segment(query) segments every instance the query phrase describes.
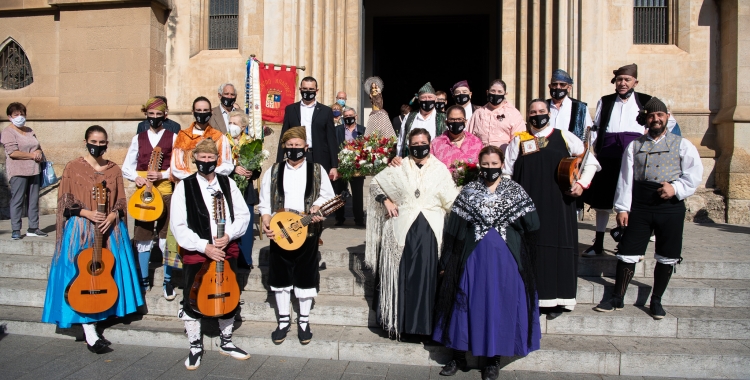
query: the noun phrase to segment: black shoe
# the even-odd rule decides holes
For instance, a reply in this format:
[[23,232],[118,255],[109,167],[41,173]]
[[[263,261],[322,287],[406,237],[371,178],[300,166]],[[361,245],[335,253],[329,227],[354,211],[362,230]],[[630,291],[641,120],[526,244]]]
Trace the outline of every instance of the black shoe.
[[280,328],[280,325],[281,321],[279,321],[279,325],[277,325],[277,329],[273,332],[272,333],[272,341],[276,344],[281,344],[286,338],[287,334],[289,331],[291,326],[290,323],[289,319],[289,315],[283,315],[285,316],[280,316],[280,319],[285,317],[287,320],[288,325],[284,328]]
[[111,344],[111,342],[105,338],[103,336],[101,333],[97,332],[97,334],[98,340],[103,342],[106,346],[110,346]]
[[[310,325],[309,321],[305,324],[307,324],[304,330],[302,328],[298,318],[297,322],[298,332],[298,338],[301,344],[305,345],[310,343],[311,340],[313,335],[310,329]],[[300,317],[308,317],[306,316],[301,316],[300,314]]]
[[616,310],[620,310],[624,308],[624,302],[622,298],[613,296],[611,299],[604,301],[597,305],[594,309],[595,311],[604,312],[611,312]]
[[442,376],[454,376],[458,371],[459,370],[463,370],[466,365],[465,361],[464,363],[460,363],[456,360],[454,359],[447,363],[442,369],[439,374]]
[[655,320],[660,320],[662,319],[666,316],[666,312],[662,306],[660,301],[656,301],[652,299],[652,300],[650,304],[650,312],[652,316]]
[[231,337],[227,338],[222,335],[220,335],[219,353],[223,355],[229,356],[235,359],[242,360],[246,360],[252,356],[246,352],[232,343]]
[[595,257],[603,254],[603,248],[595,245],[593,245],[587,249],[582,253],[582,257]]
[[487,365],[482,372],[482,380],[497,380],[499,376],[499,366],[495,365]]
[[[201,363],[201,359],[204,352],[202,341],[198,340],[190,343],[191,347],[190,352],[189,350],[189,355],[184,364],[188,370],[195,370],[199,367]],[[194,349],[198,350],[194,353]]]
[[338,226],[343,226],[345,222],[345,220],[337,220],[335,224],[333,225]]
[[171,301],[175,299],[176,298],[176,294],[174,290],[174,288],[171,282],[167,282],[165,281],[163,285],[163,294],[164,296],[167,301]]
[[87,347],[90,352],[98,354],[108,347],[108,343],[107,345],[102,339],[98,339],[93,346],[87,343]]

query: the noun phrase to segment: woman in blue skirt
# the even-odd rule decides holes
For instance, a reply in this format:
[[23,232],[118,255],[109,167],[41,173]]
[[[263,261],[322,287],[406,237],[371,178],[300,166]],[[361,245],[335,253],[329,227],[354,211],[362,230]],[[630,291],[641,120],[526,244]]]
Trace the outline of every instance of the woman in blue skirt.
[[501,176],[504,153],[498,148],[489,145],[479,152],[480,178],[466,185],[453,204],[451,216],[446,226],[441,264],[442,282],[436,307],[437,324],[434,330],[433,339],[454,350],[453,358],[439,374],[450,377],[466,366],[466,351],[471,351],[474,356],[488,357],[488,362],[483,372],[483,379],[497,380],[500,356],[524,356],[540,347],[541,334],[534,277],[533,250],[529,249],[533,231],[539,228],[539,220],[532,200],[518,183]]
[[[88,348],[92,352],[99,353],[110,344],[96,329],[96,323],[112,316],[121,317],[136,311],[137,307],[144,304],[126,223],[127,201],[124,189],[122,172],[118,165],[103,158],[108,143],[106,130],[97,125],[87,128],[85,135],[87,154],[71,161],[65,167],[58,191],[57,223],[56,228],[57,239],[55,253],[52,260],[42,318],[42,322],[53,323],[62,328],[68,328],[75,324],[82,324]],[[114,254],[115,262],[112,274],[118,289],[118,297],[111,309],[95,314],[83,314],[72,309],[66,298],[66,290],[78,273],[76,258],[81,251],[94,245],[96,228],[104,234],[104,246]],[[103,183],[107,189],[107,214],[97,211],[97,203],[92,194],[92,188]]]

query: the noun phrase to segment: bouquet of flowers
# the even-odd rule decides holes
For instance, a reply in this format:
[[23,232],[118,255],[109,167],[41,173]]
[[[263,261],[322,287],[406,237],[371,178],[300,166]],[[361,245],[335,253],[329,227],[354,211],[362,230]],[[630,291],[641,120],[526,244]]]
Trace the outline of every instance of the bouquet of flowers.
[[396,138],[394,137],[389,138],[381,137],[376,133],[366,136],[361,136],[355,139],[342,144],[338,157],[339,161],[338,171],[344,180],[348,180],[356,176],[362,176],[375,175],[381,171],[387,166],[390,156],[395,148]]
[[478,165],[470,160],[468,162],[460,160],[455,160],[450,166],[450,170],[454,181],[457,186],[463,186],[474,180],[478,177],[479,171]]
[[[270,153],[266,150],[263,149],[263,141],[260,139],[256,139],[239,146],[237,153],[233,152],[238,165],[248,170],[260,170],[263,162],[269,157]],[[234,173],[233,177],[240,191],[244,193],[244,192],[248,185],[248,179],[245,177]]]

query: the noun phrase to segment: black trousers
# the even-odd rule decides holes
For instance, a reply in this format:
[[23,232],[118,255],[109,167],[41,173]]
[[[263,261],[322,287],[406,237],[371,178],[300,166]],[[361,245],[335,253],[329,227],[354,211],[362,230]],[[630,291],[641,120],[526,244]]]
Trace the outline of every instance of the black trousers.
[[[197,319],[204,318],[201,314],[192,309],[189,302],[191,289],[196,275],[201,270],[203,263],[197,264],[183,264],[183,269],[185,285],[183,291],[183,309],[186,314],[192,318]],[[225,260],[236,275],[237,272],[237,258],[230,258]],[[234,310],[221,317],[223,319],[233,318],[239,308],[239,304]]]
[[270,244],[269,267],[268,285],[277,288],[283,288],[292,286],[303,289],[319,288],[318,247],[318,240],[321,234],[316,232],[313,236],[308,236],[302,246],[296,250],[292,251],[288,251],[281,248],[271,239]]
[[635,209],[629,213],[628,221],[628,225],[625,229],[620,243],[619,254],[627,256],[636,255],[645,255],[652,231],[655,237],[655,253],[668,258],[677,259],[681,257],[685,211],[676,213],[654,212]]
[[[343,179],[338,179],[333,183],[334,191],[338,196],[340,194],[349,187],[352,189],[350,190],[352,197],[354,218],[355,222],[364,222],[363,190],[365,177],[352,177],[348,182]],[[345,207],[336,210],[336,221],[345,221]]]

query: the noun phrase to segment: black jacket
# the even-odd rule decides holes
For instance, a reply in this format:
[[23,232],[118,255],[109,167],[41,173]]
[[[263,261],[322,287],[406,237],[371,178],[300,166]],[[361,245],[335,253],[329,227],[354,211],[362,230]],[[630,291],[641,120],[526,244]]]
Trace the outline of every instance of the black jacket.
[[[165,119],[162,125],[165,129],[177,134],[181,131],[181,125],[175,122],[170,119]],[[147,120],[144,120],[139,123],[137,127],[137,134],[149,130],[150,126]]]
[[[312,118],[311,129],[313,135],[309,138],[312,142],[313,158],[313,162],[322,165],[327,173],[332,168],[338,167],[338,148],[333,120],[333,114],[331,108],[318,102],[315,106]],[[288,129],[297,126],[301,126],[300,102],[296,102],[285,107],[285,114],[278,146],[277,162],[283,162],[283,145],[281,142],[283,135]]]
[[[339,150],[341,146],[345,141],[345,130],[346,126],[342,124],[336,127],[336,137],[338,144]],[[355,138],[361,136],[363,136],[365,132],[365,127],[357,123],[356,128],[356,134]]]

